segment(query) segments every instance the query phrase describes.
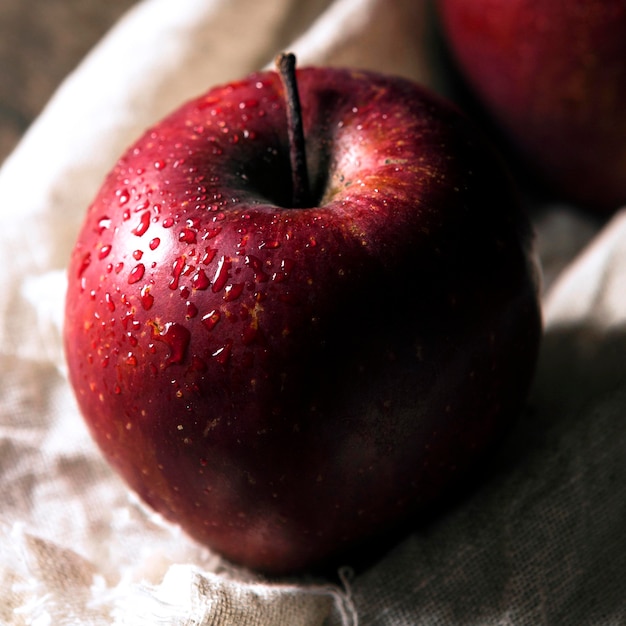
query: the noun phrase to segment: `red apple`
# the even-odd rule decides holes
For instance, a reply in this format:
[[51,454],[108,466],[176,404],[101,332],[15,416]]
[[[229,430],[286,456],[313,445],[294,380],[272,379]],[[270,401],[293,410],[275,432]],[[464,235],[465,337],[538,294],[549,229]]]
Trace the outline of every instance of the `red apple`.
[[[409,81],[360,71],[308,68],[297,72],[303,114],[288,125],[286,110],[285,88],[277,72],[257,73],[240,82],[218,87],[186,104],[144,134],[115,165],[89,209],[70,262],[64,337],[70,376],[83,415],[107,459],[149,505],[230,560],[274,574],[310,568],[420,512],[424,512],[461,480],[503,433],[524,402],[536,357],[540,326],[530,227],[498,159],[462,114]],[[302,119],[309,167],[297,175],[297,144],[297,119]]]
[[613,211],[626,203],[626,2],[622,0],[438,0],[445,36],[462,72],[476,95],[523,156],[529,166],[562,197],[601,211]]

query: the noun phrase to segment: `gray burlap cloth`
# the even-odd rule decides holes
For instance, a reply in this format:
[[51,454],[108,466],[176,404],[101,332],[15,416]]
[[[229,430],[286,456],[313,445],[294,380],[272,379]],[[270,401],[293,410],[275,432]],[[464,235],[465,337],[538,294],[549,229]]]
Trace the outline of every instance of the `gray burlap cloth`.
[[66,263],[85,208],[117,156],[142,130],[184,100],[210,87],[267,65],[281,48],[296,51],[300,62],[360,66],[401,74],[435,86],[438,78],[428,61],[428,35],[423,2],[410,0],[145,0],[121,20],[60,88],[0,172],[0,623],[8,625],[284,625],[542,625],[624,624],[626,620],[626,216],[618,214],[598,231],[589,219],[567,206],[543,207],[536,217],[539,251],[545,264],[545,336],[536,382],[523,417],[496,462],[496,469],[476,492],[427,527],[412,534],[363,572],[353,576],[348,567],[339,573],[339,583],[305,580],[269,583],[251,573],[233,568],[143,507],[106,466],[88,435],[67,383],[60,340]]

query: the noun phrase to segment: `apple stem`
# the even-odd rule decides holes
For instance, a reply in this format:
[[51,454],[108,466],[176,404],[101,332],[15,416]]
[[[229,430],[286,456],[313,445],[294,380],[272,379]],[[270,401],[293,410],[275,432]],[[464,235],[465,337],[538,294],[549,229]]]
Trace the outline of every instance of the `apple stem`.
[[290,155],[290,160],[292,176],[292,198],[293,206],[297,208],[303,208],[311,205],[310,189],[306,158],[306,150],[301,107],[296,77],[296,56],[292,53],[280,53],[275,60],[276,67],[284,86],[287,109],[287,115]]

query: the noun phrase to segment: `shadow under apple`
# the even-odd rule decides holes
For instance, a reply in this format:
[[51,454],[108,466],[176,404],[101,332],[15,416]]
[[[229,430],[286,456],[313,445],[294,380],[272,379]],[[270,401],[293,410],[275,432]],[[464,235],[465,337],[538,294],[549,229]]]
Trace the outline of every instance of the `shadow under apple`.
[[428,623],[473,624],[484,620],[508,617],[518,623],[595,623],[618,610],[624,599],[618,580],[626,567],[626,536],[622,530],[626,512],[626,463],[626,430],[623,424],[626,401],[626,327],[603,332],[582,324],[548,328],[544,339],[535,382],[526,411],[499,450],[481,467],[479,476],[474,475],[451,505],[440,507],[426,524],[399,529],[393,540],[366,548],[367,555],[357,563],[351,591],[362,624],[393,624],[398,615],[410,616],[413,624]]

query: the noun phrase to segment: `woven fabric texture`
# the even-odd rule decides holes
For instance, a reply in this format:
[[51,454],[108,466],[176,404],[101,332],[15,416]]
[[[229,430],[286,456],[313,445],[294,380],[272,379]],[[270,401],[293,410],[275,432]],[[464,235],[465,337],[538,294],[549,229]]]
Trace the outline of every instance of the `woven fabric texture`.
[[145,508],[105,464],[86,431],[67,381],[61,342],[66,261],[86,207],[118,155],[145,128],[185,100],[217,84],[269,65],[280,49],[294,50],[302,63],[348,65],[393,72],[435,87],[443,83],[430,58],[427,3],[408,0],[176,0],[145,0],[128,13],[69,76],[0,171],[0,596],[0,623],[10,626],[32,624],[130,625],[344,626],[626,624],[626,463],[626,368],[626,214],[619,213],[601,228],[570,206],[546,206],[536,213],[537,242],[546,277],[544,300],[545,335],[536,380],[524,415],[494,463],[490,476],[468,497],[424,528],[403,539],[387,554],[357,575],[342,569],[336,581],[302,579],[271,583],[248,571],[232,567]]

